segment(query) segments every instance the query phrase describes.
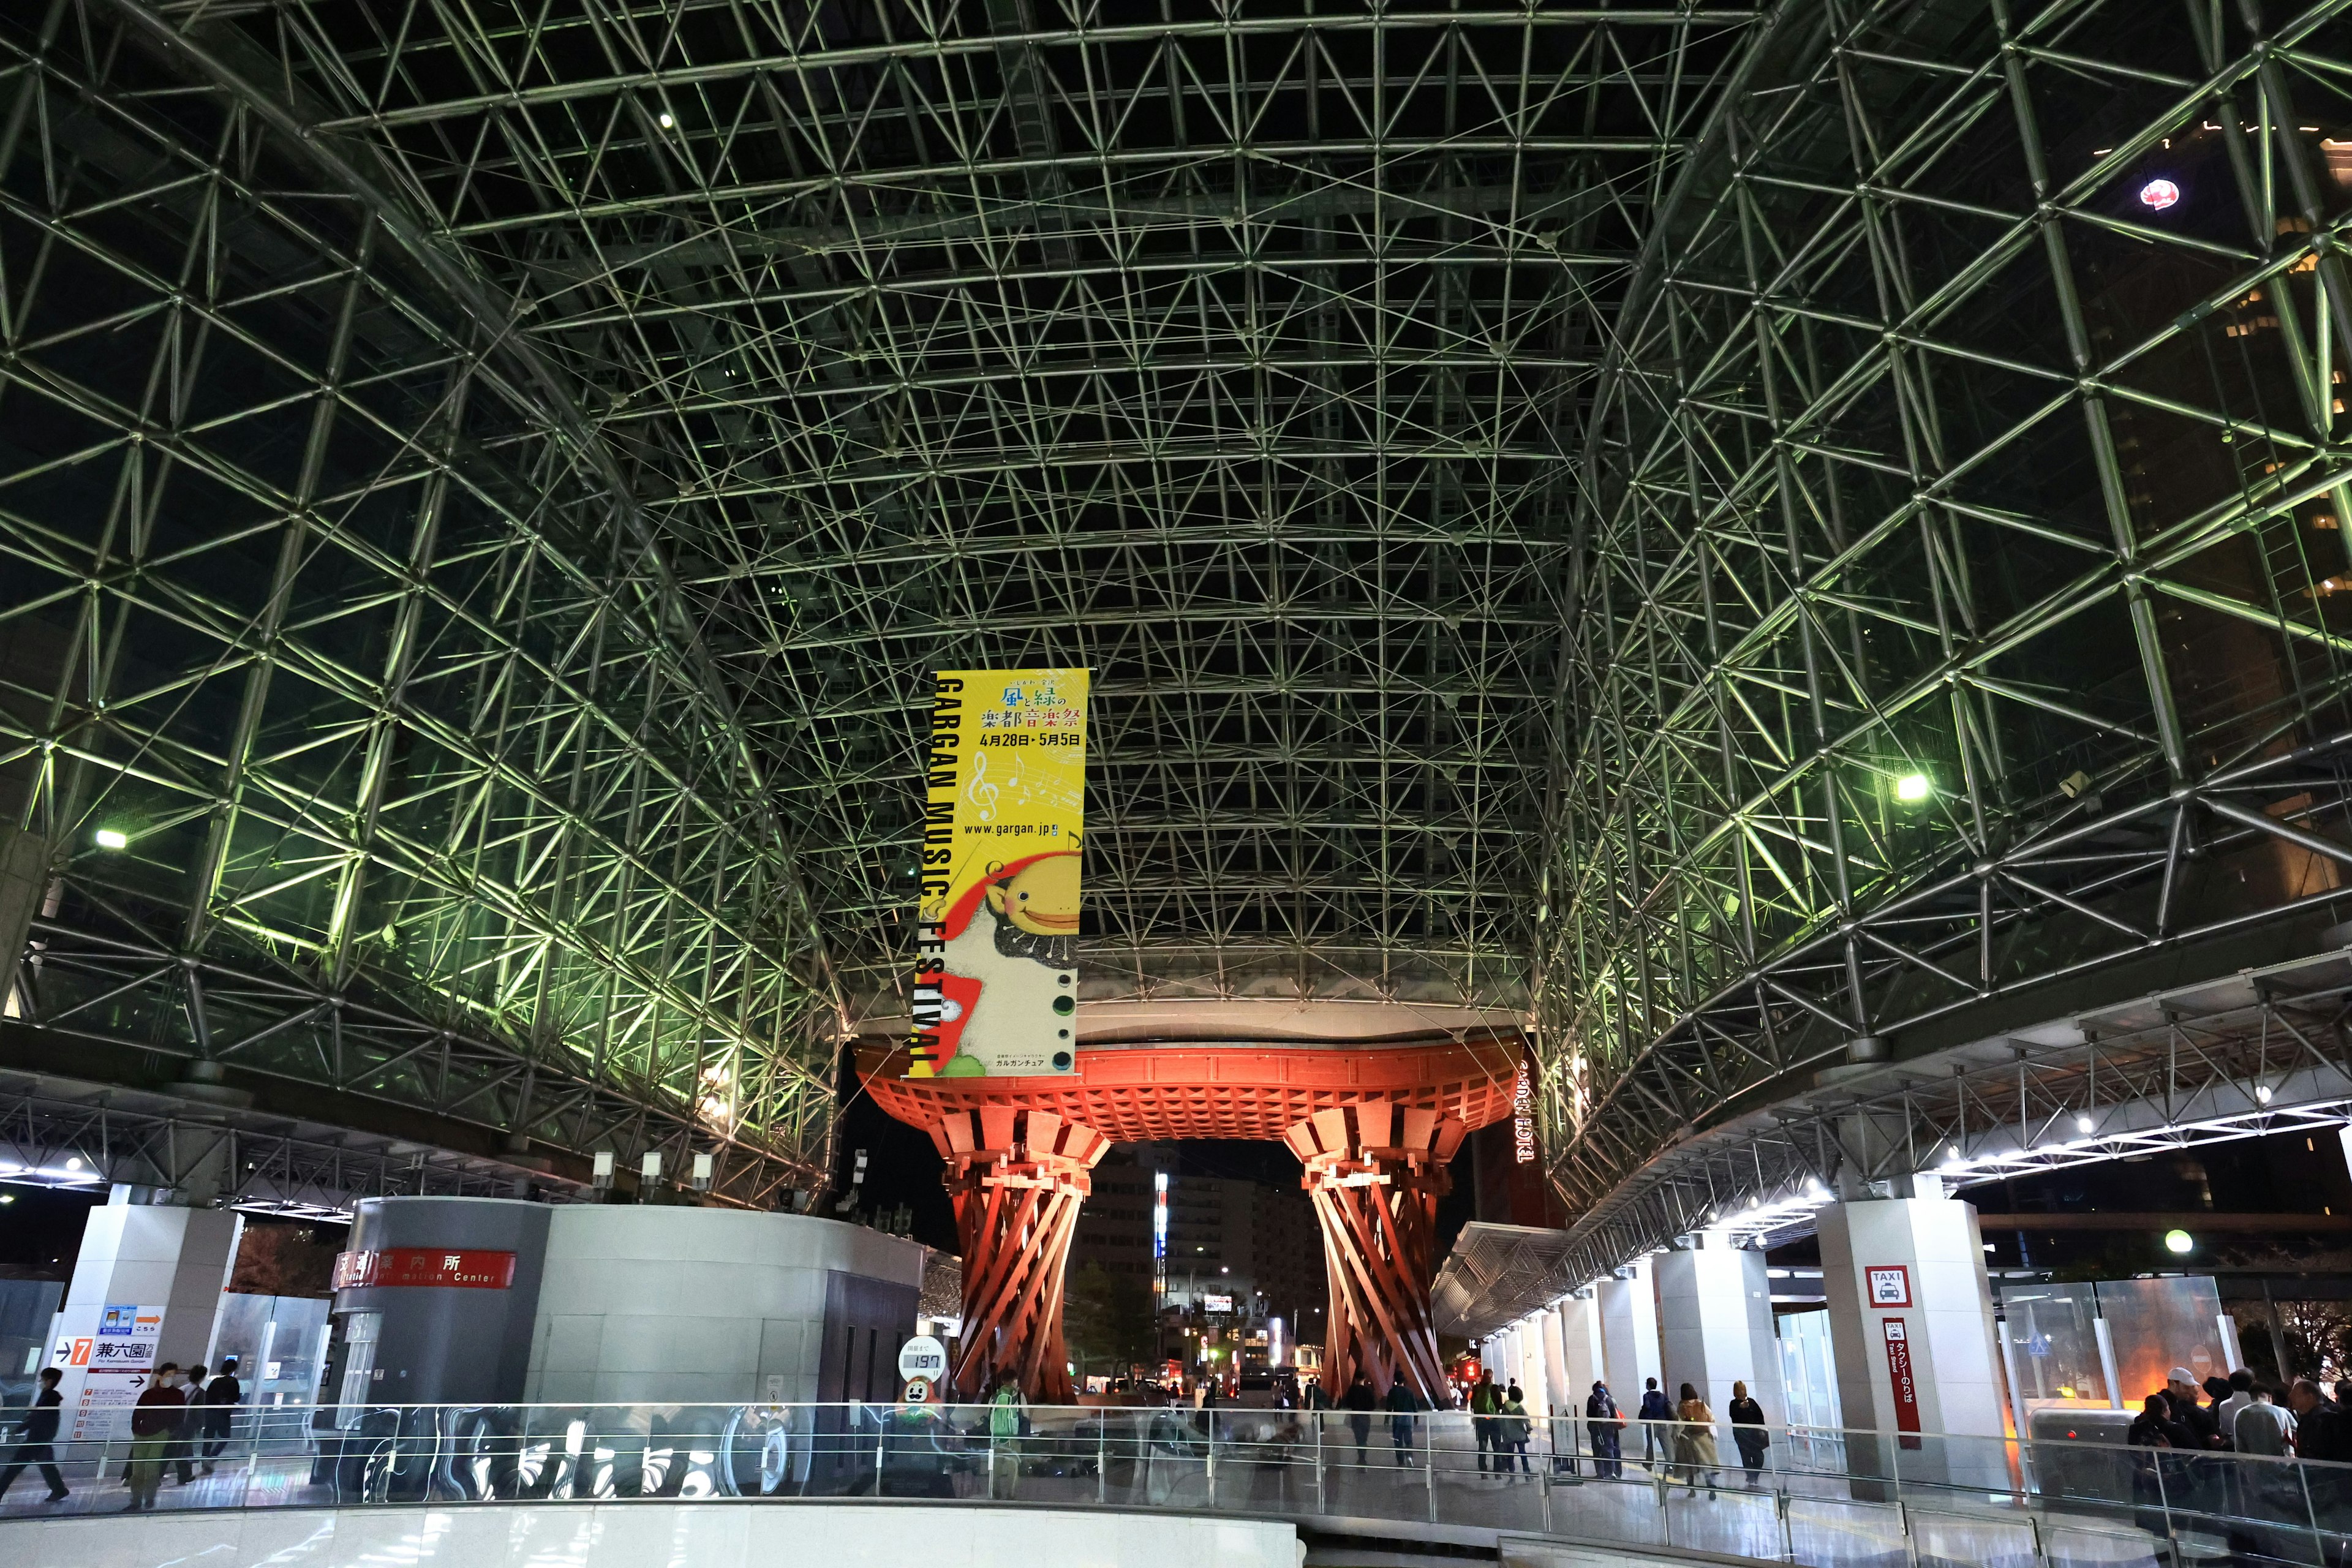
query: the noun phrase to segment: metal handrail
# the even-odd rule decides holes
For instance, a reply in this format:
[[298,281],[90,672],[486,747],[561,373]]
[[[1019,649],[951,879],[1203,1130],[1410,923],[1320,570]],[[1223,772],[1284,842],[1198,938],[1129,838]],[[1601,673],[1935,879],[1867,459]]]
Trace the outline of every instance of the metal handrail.
[[121,1509],[125,1462],[163,1466],[159,1509],[491,1504],[722,1497],[755,1501],[879,1496],[1207,1510],[1295,1518],[1383,1517],[1633,1543],[1693,1546],[1825,1568],[1880,1562],[1896,1542],[1907,1562],[1948,1556],[1922,1539],[1967,1538],[1966,1562],[2027,1556],[2052,1566],[2081,1558],[2085,1536],[2107,1563],[2233,1554],[2325,1563],[2352,1552],[2352,1467],[2310,1460],[1991,1436],[1617,1418],[1614,1455],[1582,1415],[1479,1416],[1464,1413],[1095,1405],[1005,1409],[978,1405],[585,1404],[240,1407],[215,1436],[189,1427],[179,1449],[118,1437],[54,1445],[73,1497],[51,1506],[28,1470],[0,1504],[0,1519]]

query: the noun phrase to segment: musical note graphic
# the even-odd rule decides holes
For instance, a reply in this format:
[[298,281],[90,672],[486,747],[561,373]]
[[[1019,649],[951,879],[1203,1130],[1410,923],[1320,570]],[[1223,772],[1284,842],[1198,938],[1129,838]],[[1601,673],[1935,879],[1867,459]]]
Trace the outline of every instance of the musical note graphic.
[[988,757],[983,754],[974,755],[971,780],[964,792],[976,808],[976,815],[981,821],[987,821],[992,818],[1000,790],[998,786],[985,782]]

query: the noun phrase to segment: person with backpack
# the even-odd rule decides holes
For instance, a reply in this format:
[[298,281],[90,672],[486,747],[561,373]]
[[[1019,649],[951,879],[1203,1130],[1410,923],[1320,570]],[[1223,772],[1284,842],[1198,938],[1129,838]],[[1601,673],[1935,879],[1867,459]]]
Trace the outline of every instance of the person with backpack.
[[1495,1386],[1490,1371],[1482,1370],[1479,1379],[1470,1394],[1469,1407],[1472,1414],[1474,1433],[1478,1451],[1478,1467],[1481,1472],[1501,1472],[1503,1463],[1496,1422],[1501,1405],[1501,1394]]
[[999,1373],[998,1383],[988,1406],[990,1447],[990,1497],[996,1500],[1010,1500],[1016,1497],[1021,1475],[1020,1443],[1024,1419],[1024,1404],[1014,1373],[1008,1369]]
[[1497,1457],[1502,1474],[1513,1475],[1512,1459],[1516,1455],[1518,1474],[1532,1474],[1527,1450],[1531,1433],[1531,1419],[1525,1405],[1523,1390],[1513,1383],[1505,1390],[1496,1419],[1497,1436]]
[[1622,1433],[1626,1422],[1604,1381],[1594,1381],[1585,1406],[1587,1424],[1595,1460],[1594,1474],[1602,1479],[1622,1479]]

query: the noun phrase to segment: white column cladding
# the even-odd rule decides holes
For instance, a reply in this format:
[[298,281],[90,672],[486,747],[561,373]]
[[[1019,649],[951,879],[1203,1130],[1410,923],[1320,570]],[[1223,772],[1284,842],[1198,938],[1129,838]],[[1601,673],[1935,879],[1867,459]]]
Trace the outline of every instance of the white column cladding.
[[1520,1353],[1517,1380],[1531,1415],[1540,1415],[1548,1398],[1547,1363],[1542,1331],[1543,1322],[1550,1316],[1548,1309],[1524,1319],[1519,1328]]
[[1599,1374],[1607,1381],[1621,1407],[1630,1415],[1639,1410],[1645,1378],[1662,1377],[1662,1358],[1651,1258],[1643,1258],[1626,1268],[1627,1278],[1604,1280],[1598,1285],[1598,1311],[1604,1372]]
[[[106,1307],[161,1307],[164,1313],[155,1345],[154,1364],[174,1362],[185,1367],[203,1358],[212,1342],[216,1317],[234,1258],[243,1216],[231,1211],[114,1203],[89,1210],[70,1283],[55,1322],[57,1339],[95,1338]],[[66,1436],[71,1436],[81,1391],[81,1369],[68,1367],[61,1388],[66,1406]],[[119,1425],[127,1435],[127,1411]]]
[[1570,1380],[1566,1352],[1562,1304],[1540,1313],[1544,1379],[1542,1397],[1549,1412],[1557,1415],[1580,1409],[1580,1402],[1571,1392],[1577,1385]]
[[1663,1382],[1670,1399],[1678,1398],[1680,1383],[1696,1384],[1720,1419],[1725,1419],[1734,1382],[1744,1382],[1773,1423],[1786,1419],[1765,1256],[1761,1251],[1734,1247],[1723,1233],[1704,1233],[1691,1250],[1664,1253],[1657,1258],[1660,1339],[1664,1372]]
[[[1973,1205],[1950,1198],[1908,1198],[1837,1204],[1819,1210],[1817,1224],[1843,1423],[1848,1427],[1895,1433],[1901,1426],[1890,1362],[1887,1324],[1898,1322],[1913,1378],[1919,1430],[1977,1441],[1928,1437],[1920,1447],[1882,1454],[1904,1474],[1999,1489],[2008,1486],[2000,1364],[1979,1229]],[[1881,1270],[1881,1290],[1873,1295],[1873,1269]]]
[[1562,1347],[1563,1377],[1569,1407],[1580,1415],[1594,1381],[1608,1381],[1602,1346],[1600,1302],[1596,1295],[1566,1298],[1557,1304],[1556,1313]]

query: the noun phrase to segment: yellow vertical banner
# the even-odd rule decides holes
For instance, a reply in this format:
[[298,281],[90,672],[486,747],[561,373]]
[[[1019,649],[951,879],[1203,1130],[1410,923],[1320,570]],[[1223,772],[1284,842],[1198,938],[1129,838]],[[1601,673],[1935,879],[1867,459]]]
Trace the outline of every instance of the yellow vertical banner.
[[1088,669],[938,671],[925,752],[926,797],[908,1076],[1034,1076],[1074,1072]]

